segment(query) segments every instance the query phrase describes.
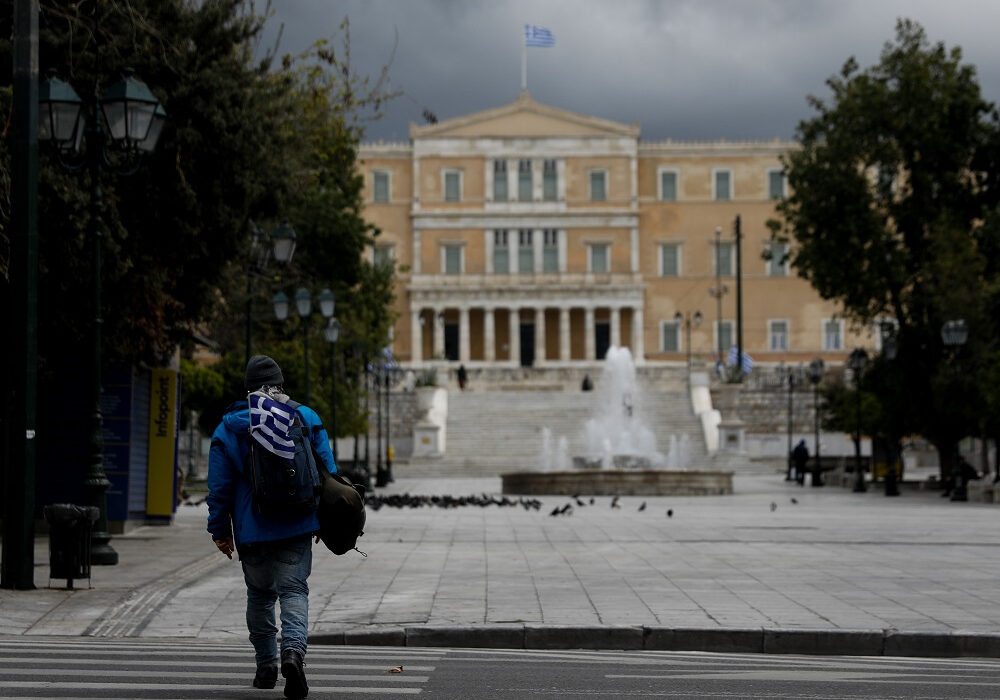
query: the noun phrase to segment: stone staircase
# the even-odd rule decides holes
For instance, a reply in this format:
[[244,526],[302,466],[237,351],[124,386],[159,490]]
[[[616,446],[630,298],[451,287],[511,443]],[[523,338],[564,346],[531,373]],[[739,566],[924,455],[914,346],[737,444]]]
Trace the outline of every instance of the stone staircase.
[[[504,389],[496,386],[465,392],[449,387],[446,453],[442,458],[412,458],[400,466],[398,474],[417,477],[472,477],[495,476],[505,472],[540,469],[543,449],[543,429],[549,429],[553,451],[561,435],[566,438],[569,457],[587,453],[584,428],[588,419],[600,414],[602,398],[599,385],[592,392],[582,392],[576,384],[571,388],[561,387]],[[678,444],[686,434],[687,468],[714,468],[707,454],[700,423],[694,415],[681,373],[668,376],[642,377],[645,390],[634,408],[635,414],[655,435],[658,452],[666,454],[671,444],[671,435]]]

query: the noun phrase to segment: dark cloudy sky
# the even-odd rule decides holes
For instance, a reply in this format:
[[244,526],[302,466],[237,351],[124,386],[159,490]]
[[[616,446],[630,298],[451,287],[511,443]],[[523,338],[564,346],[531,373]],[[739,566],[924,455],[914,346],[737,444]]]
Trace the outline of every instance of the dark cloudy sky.
[[317,38],[332,35],[346,15],[350,21],[353,64],[359,71],[373,76],[391,58],[391,85],[404,94],[390,103],[382,119],[368,127],[366,140],[407,140],[409,123],[423,123],[422,111],[428,108],[442,120],[514,101],[520,90],[523,25],[532,24],[548,28],[556,38],[555,48],[528,48],[528,92],[540,103],[626,123],[639,123],[643,140],[689,140],[793,138],[797,121],[810,115],[806,95],[825,95],[824,82],[853,54],[863,67],[876,63],[883,44],[894,37],[896,19],[903,16],[921,23],[932,42],[962,47],[965,61],[976,66],[983,94],[992,101],[1000,100],[1000,0],[273,0],[269,37],[283,24],[281,52],[299,52]]

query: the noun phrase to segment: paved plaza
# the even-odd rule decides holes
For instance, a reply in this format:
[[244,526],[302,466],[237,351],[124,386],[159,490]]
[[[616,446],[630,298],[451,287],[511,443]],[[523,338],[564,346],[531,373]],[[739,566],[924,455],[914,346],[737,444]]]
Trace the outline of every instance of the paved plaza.
[[[954,502],[907,484],[899,498],[886,498],[876,486],[859,495],[839,486],[799,487],[777,475],[736,477],[733,496],[622,498],[612,508],[612,497],[580,497],[545,496],[538,511],[519,506],[390,508],[369,511],[367,532],[358,545],[367,552],[335,557],[319,544],[314,551],[310,614],[313,642],[495,646],[605,646],[609,648],[719,648],[723,650],[825,650],[835,653],[970,653],[1000,656],[1000,505]],[[143,527],[111,540],[121,559],[116,567],[93,567],[92,589],[81,580],[76,591],[48,588],[47,538],[36,539],[36,591],[0,590],[0,634],[245,639],[245,591],[239,564],[217,553],[205,528],[206,507],[181,505],[173,526]],[[500,492],[500,479],[407,479],[401,465],[395,483],[377,493],[465,496]],[[571,514],[549,515],[570,502]]]

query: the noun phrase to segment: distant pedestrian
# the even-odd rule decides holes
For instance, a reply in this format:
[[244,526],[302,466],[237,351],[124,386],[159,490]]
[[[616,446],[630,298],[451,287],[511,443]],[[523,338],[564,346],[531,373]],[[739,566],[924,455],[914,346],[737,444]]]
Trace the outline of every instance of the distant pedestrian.
[[463,364],[460,365],[457,371],[457,377],[460,389],[460,390],[464,391],[467,383],[468,377],[467,371]]
[[307,649],[308,619],[308,578],[311,572],[313,535],[320,528],[314,509],[282,515],[276,513],[265,515],[250,475],[257,472],[250,463],[253,454],[259,470],[268,457],[262,450],[278,455],[290,440],[299,439],[298,426],[323,464],[316,467],[336,473],[337,469],[327,435],[318,415],[310,408],[293,403],[282,389],[283,376],[275,360],[262,354],[251,358],[246,368],[245,383],[249,399],[255,399],[253,420],[254,432],[251,439],[251,418],[248,399],[232,404],[213,434],[209,458],[208,529],[218,549],[231,559],[235,550],[241,562],[247,589],[246,617],[250,640],[254,648],[257,668],[252,687],[274,689],[279,666],[275,618],[275,603],[280,601],[281,673],[286,680],[284,694],[289,699],[304,698],[309,693],[302,662]]
[[804,439],[800,440],[792,452],[792,459],[794,466],[796,480],[799,485],[803,485],[809,456],[809,452]]
[[581,390],[585,392],[591,391],[593,389],[593,385],[591,379],[589,378],[589,374],[585,374],[581,384]]
[[949,476],[944,485],[946,490],[941,494],[943,497],[950,496],[954,500],[961,500],[963,501],[967,499],[967,488],[969,480],[978,480],[981,475],[963,456],[959,455],[956,458],[956,468]]

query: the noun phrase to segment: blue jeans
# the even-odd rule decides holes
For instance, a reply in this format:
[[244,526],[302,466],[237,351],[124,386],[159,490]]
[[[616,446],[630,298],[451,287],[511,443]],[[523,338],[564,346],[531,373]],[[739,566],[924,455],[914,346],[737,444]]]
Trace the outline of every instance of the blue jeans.
[[311,536],[306,535],[290,539],[246,545],[241,548],[240,556],[247,589],[247,606],[246,617],[250,641],[254,647],[257,665],[276,662],[278,658],[275,618],[275,602],[280,601],[281,649],[296,649],[304,656],[306,652],[308,623],[308,577],[311,571],[312,553]]

